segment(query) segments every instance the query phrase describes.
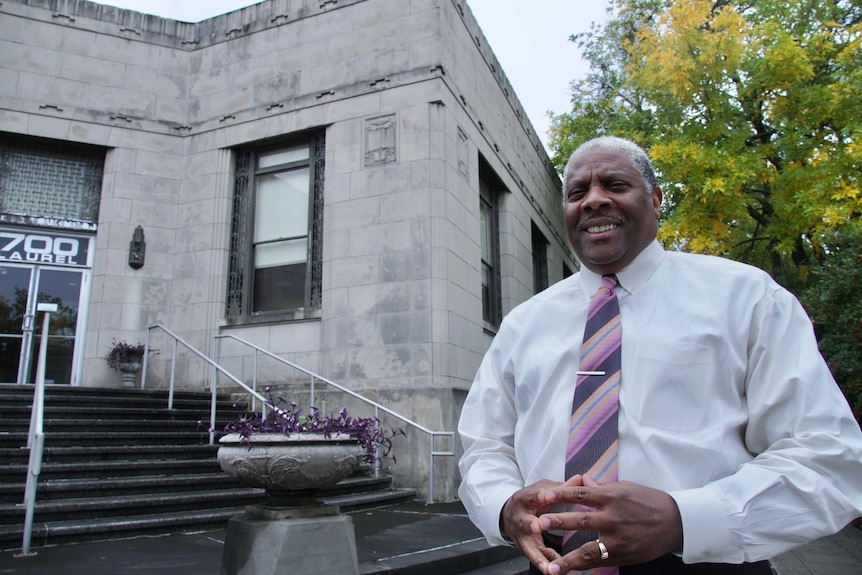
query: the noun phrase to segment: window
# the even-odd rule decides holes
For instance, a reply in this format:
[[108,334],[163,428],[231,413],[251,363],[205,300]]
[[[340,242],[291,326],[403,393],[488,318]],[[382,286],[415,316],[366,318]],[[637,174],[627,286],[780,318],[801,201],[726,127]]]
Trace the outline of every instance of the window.
[[503,190],[502,184],[484,160],[480,158],[479,182],[480,192],[480,214],[481,258],[482,276],[481,280],[482,292],[483,319],[486,323],[495,328],[499,325],[502,318],[500,266],[499,217],[498,212],[499,190]]
[[548,272],[547,251],[548,243],[546,239],[534,222],[531,222],[532,251],[532,255],[534,286],[534,293],[539,293],[548,287]]
[[95,230],[97,224],[105,155],[103,150],[87,146],[43,140],[21,139],[0,134],[0,221],[7,223],[31,225],[34,217],[42,219],[49,225],[66,228]]
[[297,315],[320,307],[321,276],[323,184],[325,146],[323,136],[319,135],[305,140],[250,150],[242,150],[237,153],[230,259],[230,270],[227,309],[227,317],[243,317],[291,313]]

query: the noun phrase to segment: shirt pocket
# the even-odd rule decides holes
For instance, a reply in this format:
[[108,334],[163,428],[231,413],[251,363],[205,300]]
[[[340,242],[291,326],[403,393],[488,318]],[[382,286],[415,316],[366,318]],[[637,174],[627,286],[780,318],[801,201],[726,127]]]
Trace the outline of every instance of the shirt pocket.
[[707,345],[687,341],[652,341],[637,341],[630,374],[623,373],[623,406],[637,422],[643,425],[678,432],[695,430],[704,423],[709,405],[709,396],[714,376],[714,350]]

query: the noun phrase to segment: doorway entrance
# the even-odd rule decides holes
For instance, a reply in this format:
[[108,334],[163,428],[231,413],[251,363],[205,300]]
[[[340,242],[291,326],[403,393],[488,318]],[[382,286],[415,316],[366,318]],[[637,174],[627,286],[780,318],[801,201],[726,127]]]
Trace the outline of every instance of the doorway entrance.
[[[79,360],[82,350],[82,338],[78,335],[84,333],[84,314],[90,274],[90,269],[27,263],[31,261],[50,263],[54,258],[34,258],[32,254],[51,250],[56,243],[62,250],[74,245],[86,261],[89,238],[64,238],[66,242],[59,236],[0,231],[0,383],[34,384],[42,329],[42,313],[36,313],[37,303],[56,303],[59,311],[51,314],[48,336],[45,383],[77,385],[80,375]],[[74,264],[75,259],[66,257],[61,261]],[[9,247],[19,237],[25,238],[16,245]]]

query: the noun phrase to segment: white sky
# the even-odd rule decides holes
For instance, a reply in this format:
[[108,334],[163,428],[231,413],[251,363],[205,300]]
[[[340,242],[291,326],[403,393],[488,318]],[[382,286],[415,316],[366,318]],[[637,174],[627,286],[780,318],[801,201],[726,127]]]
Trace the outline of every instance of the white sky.
[[[605,23],[608,0],[466,0],[538,134],[547,147],[548,111],[559,114],[570,110],[570,82],[586,75],[587,67],[581,60],[577,46],[568,41],[569,35],[589,29],[591,22]],[[187,22],[195,22],[255,4],[255,0],[107,0],[102,3]]]

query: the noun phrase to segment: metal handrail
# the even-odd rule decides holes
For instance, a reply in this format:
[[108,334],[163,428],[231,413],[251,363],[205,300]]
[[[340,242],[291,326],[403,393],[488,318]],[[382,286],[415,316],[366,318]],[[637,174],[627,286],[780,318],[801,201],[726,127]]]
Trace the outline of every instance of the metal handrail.
[[[230,334],[215,335],[213,339],[213,353],[214,359],[200,351],[164,325],[154,324],[147,328],[143,358],[141,388],[145,389],[146,383],[151,331],[160,330],[173,339],[168,400],[168,409],[173,409],[173,398],[175,386],[176,362],[178,343],[209,365],[211,370],[210,381],[211,405],[209,433],[209,443],[214,444],[215,432],[217,385],[217,374],[221,374],[250,394],[252,398],[254,411],[258,399],[261,403],[264,414],[269,400],[257,391],[257,355],[261,353],[308,375],[311,379],[311,401],[310,405],[314,405],[315,381],[320,381],[374,407],[376,418],[381,410],[413,428],[429,436],[429,482],[428,503],[433,502],[434,488],[434,456],[454,456],[454,431],[434,431],[376,402],[247,341]],[[254,365],[252,386],[248,385],[230,373],[218,363],[221,339],[231,339],[254,350]],[[436,437],[447,437],[449,441],[449,450],[435,450],[435,441]]]
[[37,311],[43,311],[43,323],[37,364],[37,368],[27,446],[29,450],[28,466],[23,506],[25,506],[25,520],[21,552],[13,557],[26,557],[35,555],[30,549],[38,480],[41,470],[44,446],[44,394],[46,361],[50,319],[50,314],[58,311],[58,304],[44,303],[37,303]]
[[[336,388],[342,392],[374,407],[376,418],[381,410],[411,427],[429,436],[430,451],[429,460],[429,482],[428,503],[433,502],[434,486],[434,456],[454,456],[454,432],[448,431],[434,431],[382,405],[330,380],[245,340],[231,334],[220,334],[213,337],[213,356],[217,363],[220,357],[220,340],[225,339],[233,340],[254,350],[253,365],[253,379],[251,387],[243,385],[246,390],[250,390],[254,396],[261,398],[256,391],[257,385],[257,354],[261,353],[281,363],[297,370],[309,376],[311,385],[310,394],[310,406],[314,406],[315,392],[315,381],[319,381]],[[449,437],[450,450],[435,450],[435,441],[437,437]],[[211,427],[214,423],[214,418]]]
[[151,332],[157,329],[163,331],[173,339],[173,346],[171,358],[171,369],[168,400],[168,409],[173,409],[173,399],[175,384],[177,344],[181,344],[188,350],[208,364],[211,369],[210,385],[211,399],[211,423],[209,427],[209,443],[214,444],[216,408],[216,373],[220,373],[245,390],[257,399],[261,400],[265,405],[266,400],[262,395],[231,374],[216,362],[172,331],[168,328],[160,324],[154,324],[147,328],[145,343],[145,351],[143,357],[141,389],[144,389],[146,384],[148,352]]

